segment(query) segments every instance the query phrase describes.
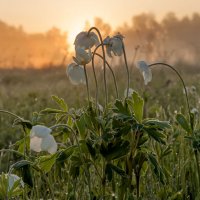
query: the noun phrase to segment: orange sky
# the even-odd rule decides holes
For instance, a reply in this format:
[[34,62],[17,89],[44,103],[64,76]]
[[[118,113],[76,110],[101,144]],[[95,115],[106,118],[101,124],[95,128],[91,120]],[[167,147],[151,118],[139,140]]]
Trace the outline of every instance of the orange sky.
[[0,0],[0,20],[2,20],[9,24],[18,26],[22,25],[27,32],[43,32],[49,30],[53,25],[69,33],[69,41],[71,44],[76,34],[82,30],[85,25],[85,22],[88,21],[92,24],[94,17],[100,17],[114,28],[124,23],[125,22],[130,23],[132,16],[145,12],[155,13],[158,18],[162,18],[167,13],[171,11],[175,13],[179,17],[192,14],[194,12],[199,12],[200,6],[200,0],[103,0],[99,1],[95,0],[71,0],[73,1],[67,0]]

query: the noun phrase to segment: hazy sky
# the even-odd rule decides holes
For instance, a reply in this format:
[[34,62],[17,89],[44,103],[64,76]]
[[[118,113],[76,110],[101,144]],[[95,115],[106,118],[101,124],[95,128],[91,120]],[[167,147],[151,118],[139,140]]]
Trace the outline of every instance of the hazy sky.
[[102,18],[105,22],[110,23],[113,28],[126,22],[130,22],[133,15],[139,14],[143,12],[149,13],[150,12],[154,13],[158,18],[162,18],[165,14],[171,11],[176,13],[177,16],[180,17],[184,15],[190,15],[194,12],[200,12],[200,0],[103,0],[99,1],[95,0],[0,0],[0,19],[11,25],[22,25],[25,31],[30,32],[41,32],[49,30],[53,26],[55,26],[69,32],[69,36],[71,40],[84,26],[86,21],[88,21],[92,24],[94,17],[98,17]]

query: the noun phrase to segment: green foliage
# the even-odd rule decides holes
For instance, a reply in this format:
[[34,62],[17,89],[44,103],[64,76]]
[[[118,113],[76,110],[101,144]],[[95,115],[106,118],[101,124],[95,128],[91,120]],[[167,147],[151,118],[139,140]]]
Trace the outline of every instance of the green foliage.
[[191,130],[190,126],[188,122],[183,114],[177,114],[176,117],[177,122],[178,122],[185,131],[189,133],[191,132]]

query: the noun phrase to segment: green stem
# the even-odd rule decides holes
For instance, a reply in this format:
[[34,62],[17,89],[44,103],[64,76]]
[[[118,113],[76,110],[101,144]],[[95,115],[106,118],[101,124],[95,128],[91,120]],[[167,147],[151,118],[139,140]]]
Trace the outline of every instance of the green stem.
[[[172,66],[168,64],[160,62],[156,62],[158,63],[155,63],[148,65],[150,67],[158,65],[162,65],[167,67],[174,71],[176,73],[180,80],[183,86],[185,93],[186,100],[187,106],[189,117],[190,124],[191,126],[192,122],[190,110],[190,106],[188,96],[188,92],[187,92],[185,84],[183,79],[178,71]],[[191,127],[192,129],[194,128],[192,127]]]
[[[117,98],[119,98],[119,96],[117,84],[116,78],[114,72],[108,62],[106,60],[106,64],[110,70],[113,77],[115,88]],[[101,54],[96,53],[93,53],[96,55],[102,59],[104,58],[100,55]]]
[[126,53],[124,43],[122,39],[121,38],[122,44],[123,52],[125,64],[126,69],[127,73],[127,90],[126,99],[128,97],[130,84],[130,76],[129,69],[127,61]]
[[86,65],[82,66],[84,67],[84,71],[86,80],[86,84],[87,92],[88,103],[90,106],[90,100],[89,87],[88,78],[86,69]]
[[82,153],[81,149],[80,144],[76,135],[75,131],[69,126],[65,124],[57,124],[49,128],[54,129],[58,127],[65,127],[70,130],[73,134],[75,138],[76,143],[77,143],[80,155],[80,158],[85,168],[88,180],[88,184],[90,196],[91,198],[92,192],[91,194],[91,189],[90,176],[89,169],[88,169],[83,156]]
[[106,60],[105,51],[103,43],[103,41],[100,31],[95,27],[91,27],[88,32],[88,34],[93,30],[95,30],[97,32],[100,39],[100,41],[102,45],[101,44],[102,48],[103,58],[104,63],[103,61],[104,73],[104,81],[105,95],[105,104],[107,107],[108,101],[108,95],[107,88],[106,73]]
[[198,177],[199,183],[199,187],[200,185],[200,172],[199,161],[198,154],[197,150],[194,150],[195,157],[197,168]]
[[8,114],[12,116],[21,120],[22,120],[24,119],[15,114],[9,111],[4,110],[0,110],[0,113],[3,113]]

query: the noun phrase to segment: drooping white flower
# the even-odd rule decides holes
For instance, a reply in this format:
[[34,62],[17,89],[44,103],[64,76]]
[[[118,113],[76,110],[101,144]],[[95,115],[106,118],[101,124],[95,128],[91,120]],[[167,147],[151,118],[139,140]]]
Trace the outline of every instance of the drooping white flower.
[[82,47],[87,50],[88,49],[92,48],[95,44],[96,47],[99,43],[99,40],[97,35],[93,32],[90,32],[88,35],[88,32],[80,32],[76,37],[74,42],[75,48],[75,50],[78,46],[81,47]]
[[76,54],[76,57],[73,57],[74,61],[79,65],[85,65],[89,63],[91,61],[92,57],[91,49],[90,48],[87,52],[85,49],[86,48],[81,47],[78,46],[75,50]]
[[37,126],[33,126],[30,132],[30,149],[36,152],[46,151],[52,154],[56,152],[57,150],[57,144],[54,138],[51,134],[52,130],[50,128],[40,125],[35,125]]
[[115,56],[121,56],[123,53],[123,39],[124,37],[120,34],[118,34],[116,35],[111,38],[108,36],[104,39],[103,44],[106,45],[106,51],[109,57],[112,57],[112,53],[111,53],[112,51]]
[[143,76],[145,84],[146,86],[152,79],[152,74],[151,70],[148,65],[145,61],[139,61],[137,64],[137,66],[141,72]]
[[24,183],[22,179],[18,176],[14,174],[6,174],[6,178],[8,178],[8,191],[10,191],[13,187],[15,183],[15,182],[19,181],[19,186],[20,184],[23,188],[24,187]]
[[86,84],[86,80],[83,66],[79,65],[75,63],[72,63],[67,66],[67,71],[66,71],[70,81],[72,84],[77,85],[83,83],[81,84]]

